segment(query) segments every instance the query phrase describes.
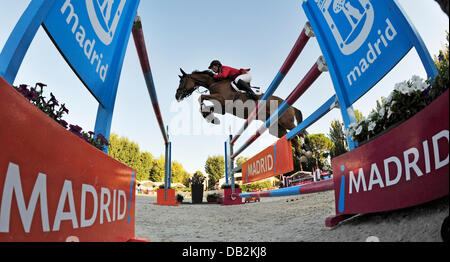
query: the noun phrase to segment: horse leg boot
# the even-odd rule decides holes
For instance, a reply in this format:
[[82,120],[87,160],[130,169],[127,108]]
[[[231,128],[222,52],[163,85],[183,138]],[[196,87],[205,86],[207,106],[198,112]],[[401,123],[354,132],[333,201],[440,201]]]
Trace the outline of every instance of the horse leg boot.
[[257,101],[259,98],[254,92],[251,88],[250,84],[240,79],[239,79],[237,83],[237,87],[241,90],[246,91],[247,94],[249,98]]
[[216,117],[214,115],[214,107],[210,106],[206,106],[206,105],[202,103],[200,109],[200,111],[204,119],[209,123],[211,123],[215,125],[219,125],[220,124],[220,120]]

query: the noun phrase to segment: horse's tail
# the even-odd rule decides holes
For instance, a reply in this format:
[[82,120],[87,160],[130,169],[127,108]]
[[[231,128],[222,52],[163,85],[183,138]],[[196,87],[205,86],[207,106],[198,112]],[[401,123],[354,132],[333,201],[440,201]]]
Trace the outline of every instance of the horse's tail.
[[295,116],[297,123],[298,126],[303,120],[303,117],[301,111],[294,107],[293,108],[295,112]]
[[[295,112],[295,116],[297,123],[298,126],[303,120],[303,117],[301,111],[294,107],[293,108]],[[299,134],[299,135],[303,137],[304,134],[306,134],[305,132],[307,131],[304,131]]]

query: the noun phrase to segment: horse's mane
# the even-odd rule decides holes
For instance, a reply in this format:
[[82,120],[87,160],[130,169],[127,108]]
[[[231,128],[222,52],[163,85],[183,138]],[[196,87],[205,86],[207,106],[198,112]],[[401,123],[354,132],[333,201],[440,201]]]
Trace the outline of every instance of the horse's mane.
[[210,76],[211,77],[215,76],[214,75],[214,73],[210,70],[198,71],[200,70],[196,70],[191,73],[193,74],[206,74]]

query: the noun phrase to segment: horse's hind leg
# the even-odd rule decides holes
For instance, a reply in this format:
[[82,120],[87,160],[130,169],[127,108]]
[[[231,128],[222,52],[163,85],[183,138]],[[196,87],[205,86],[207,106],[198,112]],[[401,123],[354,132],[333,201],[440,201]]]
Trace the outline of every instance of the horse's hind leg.
[[[300,145],[298,141],[298,137],[299,138],[296,134],[291,140],[292,146],[294,147],[295,151],[295,156],[298,158],[302,157],[301,156]],[[292,121],[283,121],[281,127],[279,127],[285,130],[293,130],[296,126],[292,118]],[[287,120],[285,119],[279,119],[282,120]],[[286,133],[288,132],[286,131],[285,131]]]
[[269,132],[270,134],[279,138],[281,138],[285,135],[287,134],[287,130],[283,127],[278,124],[274,124],[269,128]]

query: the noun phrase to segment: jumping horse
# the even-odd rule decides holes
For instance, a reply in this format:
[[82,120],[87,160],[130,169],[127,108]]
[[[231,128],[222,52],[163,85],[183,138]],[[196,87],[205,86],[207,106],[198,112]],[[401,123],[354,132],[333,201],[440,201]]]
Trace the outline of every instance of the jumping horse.
[[[224,115],[226,113],[232,114],[240,118],[247,119],[251,113],[256,108],[257,102],[251,99],[244,93],[237,92],[232,86],[231,80],[224,80],[218,81],[213,78],[214,73],[208,70],[204,71],[195,71],[190,74],[186,73],[180,68],[182,75],[179,76],[180,80],[179,86],[176,92],[175,98],[179,102],[188,97],[201,86],[209,90],[209,94],[202,94],[199,99],[202,116],[209,122],[218,125],[221,121],[213,115],[215,113]],[[294,107],[290,107],[269,129],[270,134],[280,138],[287,134],[288,131],[293,129],[303,121],[302,112]],[[282,104],[284,100],[276,96],[270,96],[265,105],[259,112],[256,119],[265,121],[277,110],[278,106]],[[294,147],[296,157],[300,156],[298,137],[291,140]],[[205,106],[205,101],[213,102],[213,106]],[[258,95],[259,100],[263,95]]]

